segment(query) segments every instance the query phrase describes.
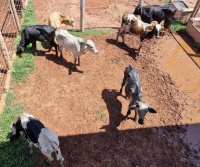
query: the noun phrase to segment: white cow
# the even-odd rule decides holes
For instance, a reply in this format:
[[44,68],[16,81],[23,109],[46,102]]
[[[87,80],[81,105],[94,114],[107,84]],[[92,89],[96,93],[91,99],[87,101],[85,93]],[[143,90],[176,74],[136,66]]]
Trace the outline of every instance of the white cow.
[[63,47],[67,50],[71,51],[73,53],[74,59],[74,67],[76,70],[76,62],[78,58],[78,65],[80,65],[80,56],[84,54],[88,51],[90,51],[97,55],[98,51],[99,50],[97,50],[93,41],[89,39],[89,40],[84,41],[82,38],[78,37],[75,36],[71,34],[66,30],[57,29],[55,33],[56,39],[57,42],[59,46],[60,56],[63,57],[62,50]]
[[48,128],[47,128],[36,118],[32,115],[30,115],[26,113],[22,113],[18,115],[17,114],[16,122],[14,123],[12,123],[11,128],[10,140],[11,142],[20,137],[21,133],[24,133],[29,145],[29,153],[30,155],[33,153],[32,146],[33,145],[41,150],[42,153],[48,158],[48,162],[49,162],[53,161],[53,157],[51,156],[52,152],[55,152],[58,160],[60,161],[60,166],[63,167],[63,163],[64,159],[61,154],[60,148],[59,147],[59,143],[58,136],[54,133]]

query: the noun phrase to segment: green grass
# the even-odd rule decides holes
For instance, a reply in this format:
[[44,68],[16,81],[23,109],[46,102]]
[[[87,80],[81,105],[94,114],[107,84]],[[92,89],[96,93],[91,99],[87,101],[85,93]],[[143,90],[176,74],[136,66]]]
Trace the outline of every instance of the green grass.
[[171,0],[165,0],[165,4],[169,4],[169,1]]
[[[11,88],[15,88],[18,84],[18,83],[25,82],[28,78],[29,74],[35,69],[35,57],[32,55],[33,51],[31,46],[30,45],[22,55],[22,58],[16,57],[16,58],[13,64],[13,68],[11,77],[10,89],[6,96],[5,106],[3,111],[0,115],[0,166],[3,167],[31,167],[36,166],[36,155],[31,156],[31,158],[28,154],[28,146],[24,137],[22,137],[18,140],[12,143],[9,140],[9,135],[11,123],[15,121],[15,118],[16,114],[23,112],[24,106],[24,104],[14,104],[15,95],[12,93],[12,89]],[[23,19],[21,25],[21,29],[22,29],[27,26],[37,24],[34,14],[34,9],[32,3],[32,1],[29,1],[29,3],[24,13]],[[16,46],[19,42],[21,38],[19,34],[15,41],[15,46],[14,46],[16,49]]]
[[82,32],[79,30],[68,30],[70,34],[75,35],[73,36],[84,37],[82,38],[86,37],[99,36],[112,33],[115,32],[111,29],[85,29],[84,32]]
[[184,31],[186,28],[187,22],[184,22],[184,23],[180,21],[172,21],[171,26],[170,24],[170,29],[177,32]]

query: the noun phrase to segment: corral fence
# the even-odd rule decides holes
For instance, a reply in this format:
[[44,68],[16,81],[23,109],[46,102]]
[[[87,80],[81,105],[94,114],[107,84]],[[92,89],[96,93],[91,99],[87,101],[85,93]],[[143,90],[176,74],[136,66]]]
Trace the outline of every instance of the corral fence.
[[0,0],[0,11],[1,15],[0,20],[0,100],[2,96],[2,95],[5,91],[5,87],[4,89],[6,79],[9,72],[12,67],[12,61],[11,63],[13,52],[14,44],[14,40],[18,33],[20,29],[20,21],[23,15],[22,1],[20,0]]

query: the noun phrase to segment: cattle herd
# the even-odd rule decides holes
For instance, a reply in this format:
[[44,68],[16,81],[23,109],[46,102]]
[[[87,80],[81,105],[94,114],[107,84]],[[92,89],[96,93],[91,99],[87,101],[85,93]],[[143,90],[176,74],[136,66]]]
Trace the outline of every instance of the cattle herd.
[[[58,48],[60,52],[60,57],[63,57],[62,50],[63,46],[67,50],[71,51],[74,57],[74,67],[76,70],[76,63],[78,58],[78,65],[80,65],[80,56],[84,54],[88,51],[90,51],[97,55],[98,52],[93,41],[89,39],[86,41],[69,33],[67,30],[62,30],[61,27],[63,24],[68,25],[75,26],[73,18],[69,16],[65,16],[58,12],[53,12],[49,18],[49,25],[34,25],[24,28],[21,32],[21,40],[17,48],[16,54],[20,56],[24,52],[26,47],[31,43],[35,54],[36,48],[36,41],[41,41],[42,44],[48,43],[49,52],[53,46],[56,52],[56,56],[58,56]],[[118,41],[118,37],[121,36],[124,44],[124,37],[126,33],[138,35],[140,38],[140,42],[137,54],[138,57],[144,39],[153,37],[154,36],[159,37],[161,33],[166,31],[169,27],[176,10],[175,8],[168,5],[160,6],[155,5],[149,6],[144,6],[138,5],[133,13],[134,14],[126,14],[122,16],[122,21],[121,26],[118,31],[116,41]],[[48,160],[47,162],[51,162],[53,159],[51,155],[54,151],[62,167],[64,159],[61,154],[58,137],[50,129],[45,127],[38,119],[33,116],[26,113],[22,113],[16,116],[16,122],[12,123],[10,137],[10,142],[20,137],[21,132],[24,133],[30,147],[29,153],[32,154],[32,145],[38,147]],[[126,119],[131,112],[131,110],[135,110],[134,122],[139,116],[138,123],[143,125],[146,112],[155,113],[157,112],[143,100],[142,93],[142,88],[140,82],[140,74],[133,66],[129,65],[125,68],[124,75],[120,91],[120,95],[124,86],[125,86],[125,91],[126,97],[130,100],[127,113],[124,119]],[[157,21],[158,25],[152,25],[151,21]],[[164,21],[164,27],[161,26],[161,21]]]

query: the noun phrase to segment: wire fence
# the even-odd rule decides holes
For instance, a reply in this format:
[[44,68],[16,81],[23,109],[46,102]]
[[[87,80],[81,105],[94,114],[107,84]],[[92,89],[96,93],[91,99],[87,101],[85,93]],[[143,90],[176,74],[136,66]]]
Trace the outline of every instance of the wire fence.
[[11,61],[12,59],[14,44],[14,40],[17,35],[17,34],[19,31],[19,20],[21,20],[20,17],[21,19],[23,15],[22,4],[21,0],[10,0],[4,1],[6,0],[0,0],[0,11],[1,15],[0,20],[0,98],[5,91],[4,87],[6,78],[9,70],[11,69],[12,65]]

